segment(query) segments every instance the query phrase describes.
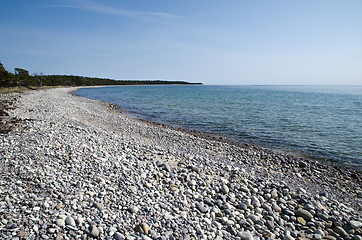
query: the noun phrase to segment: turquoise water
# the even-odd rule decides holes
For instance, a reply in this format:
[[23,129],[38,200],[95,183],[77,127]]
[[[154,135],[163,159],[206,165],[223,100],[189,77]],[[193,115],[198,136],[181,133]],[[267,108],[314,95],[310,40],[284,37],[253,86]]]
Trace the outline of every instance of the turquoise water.
[[219,135],[267,147],[290,151],[295,153],[328,160],[338,164],[361,170],[362,166],[362,86],[120,86],[80,89],[75,95],[114,103],[136,116],[157,122]]

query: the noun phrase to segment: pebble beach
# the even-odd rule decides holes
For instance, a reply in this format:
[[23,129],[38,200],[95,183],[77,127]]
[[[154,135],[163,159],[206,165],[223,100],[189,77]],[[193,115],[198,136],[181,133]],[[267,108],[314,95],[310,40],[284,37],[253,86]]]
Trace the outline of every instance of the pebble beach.
[[145,121],[123,114],[118,107],[108,103],[78,97],[71,94],[78,88],[56,88],[0,95],[0,100],[9,105],[2,119],[3,126],[13,126],[0,133],[0,239],[115,239],[119,240],[214,239],[362,239],[362,191],[361,172],[351,169],[347,169],[285,153],[246,144],[237,144],[201,134]]

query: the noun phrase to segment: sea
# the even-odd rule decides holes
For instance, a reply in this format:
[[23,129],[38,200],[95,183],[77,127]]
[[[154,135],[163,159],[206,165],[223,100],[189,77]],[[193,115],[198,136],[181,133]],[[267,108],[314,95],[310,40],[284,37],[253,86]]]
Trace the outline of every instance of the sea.
[[220,135],[233,140],[296,154],[311,158],[325,161],[335,165],[357,170],[362,170],[362,86],[237,86],[200,85],[153,85],[148,86],[121,86],[86,88],[79,89],[75,94],[84,97],[109,102],[117,105],[131,115],[135,117],[196,131]]

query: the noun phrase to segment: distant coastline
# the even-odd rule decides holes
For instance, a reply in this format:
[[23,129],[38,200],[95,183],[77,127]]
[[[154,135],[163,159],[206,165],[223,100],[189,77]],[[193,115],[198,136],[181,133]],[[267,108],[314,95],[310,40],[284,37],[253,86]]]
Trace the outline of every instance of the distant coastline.
[[134,85],[202,85],[202,83],[193,83],[185,81],[177,80],[117,80],[105,78],[91,77],[78,76],[70,75],[52,75],[36,74],[30,75],[28,70],[23,69],[19,68],[15,68],[13,74],[5,69],[0,61],[0,88],[19,87],[35,88],[39,87],[48,86],[105,86]]

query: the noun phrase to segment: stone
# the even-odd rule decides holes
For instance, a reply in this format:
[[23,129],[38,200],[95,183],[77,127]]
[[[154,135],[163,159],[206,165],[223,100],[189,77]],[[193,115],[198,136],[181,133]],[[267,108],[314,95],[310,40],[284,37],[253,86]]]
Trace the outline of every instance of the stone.
[[224,194],[228,194],[229,193],[229,189],[227,185],[226,184],[222,184],[221,190]]
[[326,229],[327,228],[332,228],[333,224],[334,223],[330,220],[326,221],[324,224]]
[[102,203],[98,202],[96,202],[95,204],[94,202],[94,207],[96,207],[99,211],[103,211],[104,209],[104,205]]
[[152,240],[152,238],[151,238],[146,235],[143,235],[141,236],[142,240]]
[[297,220],[300,224],[305,225],[306,225],[306,223],[305,219],[301,217],[297,217]]
[[277,190],[273,190],[271,193],[271,197],[274,199],[278,198],[278,194]]
[[99,236],[100,232],[96,225],[92,225],[89,230],[89,235],[94,238],[97,238]]
[[46,209],[50,207],[49,203],[45,201],[43,204],[43,207],[46,208]]
[[135,186],[129,186],[128,188],[130,191],[135,193],[136,191],[137,193],[137,187]]
[[257,198],[253,198],[252,203],[252,204],[255,208],[259,208],[261,206],[260,202]]
[[209,210],[204,206],[201,204],[197,202],[196,205],[197,208],[200,212],[205,213]]
[[233,227],[231,226],[227,226],[227,229],[226,230],[233,236],[237,235],[237,233]]
[[48,233],[52,234],[56,232],[56,228],[48,228],[47,231]]
[[324,237],[324,239],[333,240],[337,240],[337,238],[333,236],[329,235],[328,235]]
[[243,240],[251,240],[255,239],[253,237],[249,232],[242,231],[238,233],[238,236]]
[[299,167],[304,168],[308,167],[308,163],[307,163],[304,161],[300,161],[299,163]]
[[261,219],[257,216],[253,214],[250,214],[248,217],[248,219],[252,220],[254,223],[260,220]]
[[354,229],[358,229],[362,227],[362,222],[358,221],[351,220],[353,221],[349,221],[350,226]]
[[358,235],[354,235],[354,240],[362,240],[362,236]]
[[285,234],[285,237],[284,235],[283,240],[293,240],[296,238],[294,238],[289,234]]
[[65,225],[65,221],[64,220],[59,218],[59,219],[56,220],[56,224],[60,227],[64,227]]
[[282,210],[278,205],[274,204],[273,207],[272,207],[275,212],[281,212]]
[[73,217],[69,216],[67,216],[65,220],[65,222],[66,224],[74,227],[75,225],[76,227],[75,219],[74,221]]
[[295,213],[295,214],[297,217],[301,217],[307,221],[310,221],[313,217],[313,215],[311,213],[304,209],[298,209]]
[[118,232],[115,232],[113,236],[116,240],[125,240],[125,236],[122,234]]
[[270,220],[267,220],[265,223],[265,225],[269,230],[274,231],[275,226],[274,221]]
[[144,222],[142,222],[135,227],[135,231],[140,233],[143,234],[148,235],[150,230],[150,227]]
[[339,226],[335,228],[334,231],[335,232],[342,236],[344,236],[348,235],[347,232],[341,227]]
[[133,205],[132,204],[129,208],[129,211],[133,213],[137,213],[139,210],[139,208],[137,206]]

